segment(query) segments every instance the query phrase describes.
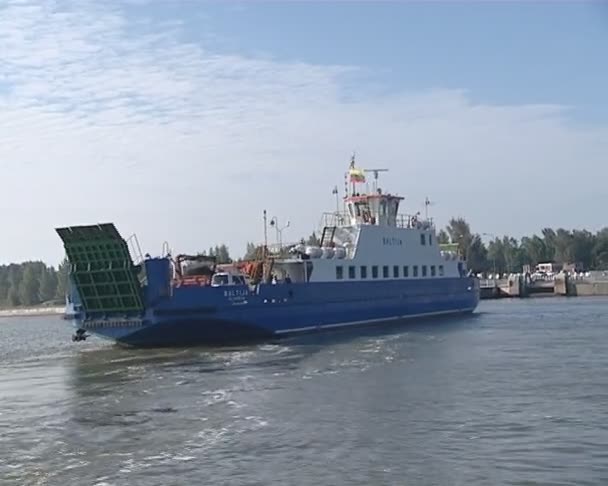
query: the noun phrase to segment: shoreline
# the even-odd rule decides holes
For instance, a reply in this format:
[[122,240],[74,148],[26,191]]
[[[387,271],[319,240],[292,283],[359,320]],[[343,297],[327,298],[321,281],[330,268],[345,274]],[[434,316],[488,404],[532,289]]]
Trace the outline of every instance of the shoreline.
[[18,317],[41,316],[59,316],[64,314],[65,310],[65,306],[50,306],[46,307],[34,307],[12,308],[0,309],[0,318],[5,317]]

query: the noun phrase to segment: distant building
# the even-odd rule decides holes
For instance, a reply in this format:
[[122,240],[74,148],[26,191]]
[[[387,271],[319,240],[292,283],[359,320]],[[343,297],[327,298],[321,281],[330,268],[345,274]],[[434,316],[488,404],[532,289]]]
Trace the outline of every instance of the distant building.
[[535,271],[539,273],[557,273],[562,270],[563,266],[561,263],[549,262],[546,262],[542,263],[538,263],[535,268]]

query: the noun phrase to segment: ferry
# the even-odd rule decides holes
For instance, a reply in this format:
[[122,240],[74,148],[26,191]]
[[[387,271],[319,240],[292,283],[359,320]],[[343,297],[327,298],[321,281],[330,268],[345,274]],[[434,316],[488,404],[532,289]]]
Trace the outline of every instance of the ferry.
[[[359,326],[371,326],[433,316],[474,313],[479,301],[479,280],[469,272],[457,244],[439,244],[433,222],[428,216],[400,214],[399,209],[404,197],[383,191],[378,185],[378,173],[387,169],[358,169],[353,156],[345,176],[344,209],[322,215],[319,245],[293,244],[274,249],[268,246],[266,235],[258,255],[247,261],[222,266],[212,256],[180,254],[174,257],[166,244],[159,256],[142,255],[135,235],[125,240],[112,223],[56,228],[70,264],[70,303],[79,312],[72,312],[73,341],[81,341],[93,334],[131,347],[153,347],[238,344]],[[267,236],[266,214],[264,210],[264,232]],[[373,177],[371,188],[366,175],[371,173]]]

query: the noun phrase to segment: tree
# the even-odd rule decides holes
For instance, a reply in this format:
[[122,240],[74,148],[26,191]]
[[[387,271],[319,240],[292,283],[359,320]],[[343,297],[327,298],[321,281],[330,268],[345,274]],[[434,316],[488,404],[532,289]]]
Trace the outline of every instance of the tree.
[[608,269],[608,228],[604,228],[603,230],[598,233],[595,239],[595,243],[592,250],[592,255],[593,267],[597,269],[604,270]]
[[57,289],[57,276],[54,268],[43,267],[40,278],[39,293],[39,302],[46,302],[52,300],[55,296]]
[[517,240],[511,237],[504,236],[502,242],[502,247],[504,258],[505,265],[504,270],[508,273],[516,273],[522,271],[522,267],[524,263],[521,258],[522,253],[520,251],[519,246]]
[[520,245],[525,254],[526,263],[533,265],[544,262],[548,262],[552,260],[552,256],[554,252],[550,250],[547,246],[546,240],[534,234],[532,237],[523,237]]
[[439,244],[445,244],[450,243],[450,238],[447,232],[443,229],[442,229],[438,232],[437,236],[437,240]]
[[36,268],[32,265],[27,265],[23,273],[23,278],[20,284],[18,293],[21,304],[27,306],[34,305],[40,303],[39,298],[40,282],[39,277],[36,273]]
[[474,272],[484,272],[488,270],[487,250],[484,245],[479,235],[474,235],[471,240],[466,253],[467,267]]
[[556,234],[554,230],[550,228],[544,228],[542,231],[543,236],[543,240],[547,251],[546,255],[547,257],[546,261],[549,262],[554,261],[556,250]]
[[13,307],[15,307],[21,304],[19,297],[18,289],[15,287],[11,287],[8,292],[7,301],[8,306]]
[[505,254],[502,241],[498,237],[492,241],[489,242],[487,256],[489,265],[490,265],[493,273],[504,273],[506,270],[506,265]]
[[593,261],[593,251],[596,241],[596,237],[588,231],[584,230],[574,230],[571,234],[571,247],[569,253],[570,263],[578,263],[582,264],[583,268],[588,269],[592,267]]
[[69,275],[70,265],[68,260],[69,259],[65,258],[58,266],[56,280],[57,278],[57,288],[55,294],[55,298],[63,300],[67,294],[68,286]]
[[462,218],[452,218],[449,223],[446,229],[452,243],[458,244],[458,246],[463,255],[468,255],[473,239],[469,224]]
[[319,246],[320,244],[320,239],[317,237],[315,232],[313,230],[313,232],[309,237],[306,242],[307,245],[312,246]]
[[217,262],[221,264],[230,263],[233,261],[230,257],[228,247],[224,244],[219,245],[221,246],[216,246],[215,251],[215,255],[217,259]]
[[554,260],[559,263],[566,263],[572,261],[573,253],[572,242],[573,244],[573,238],[571,232],[566,230],[562,228],[560,228],[555,231],[554,246],[555,251],[554,256]]

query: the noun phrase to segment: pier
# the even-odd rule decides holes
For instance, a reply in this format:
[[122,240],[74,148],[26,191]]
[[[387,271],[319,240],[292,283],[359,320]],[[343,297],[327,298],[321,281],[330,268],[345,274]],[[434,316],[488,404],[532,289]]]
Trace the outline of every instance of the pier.
[[527,273],[511,274],[502,278],[480,278],[480,299],[511,298],[520,298],[536,296],[608,296],[608,272],[588,272],[584,274],[572,274],[561,272],[550,277],[536,278]]

